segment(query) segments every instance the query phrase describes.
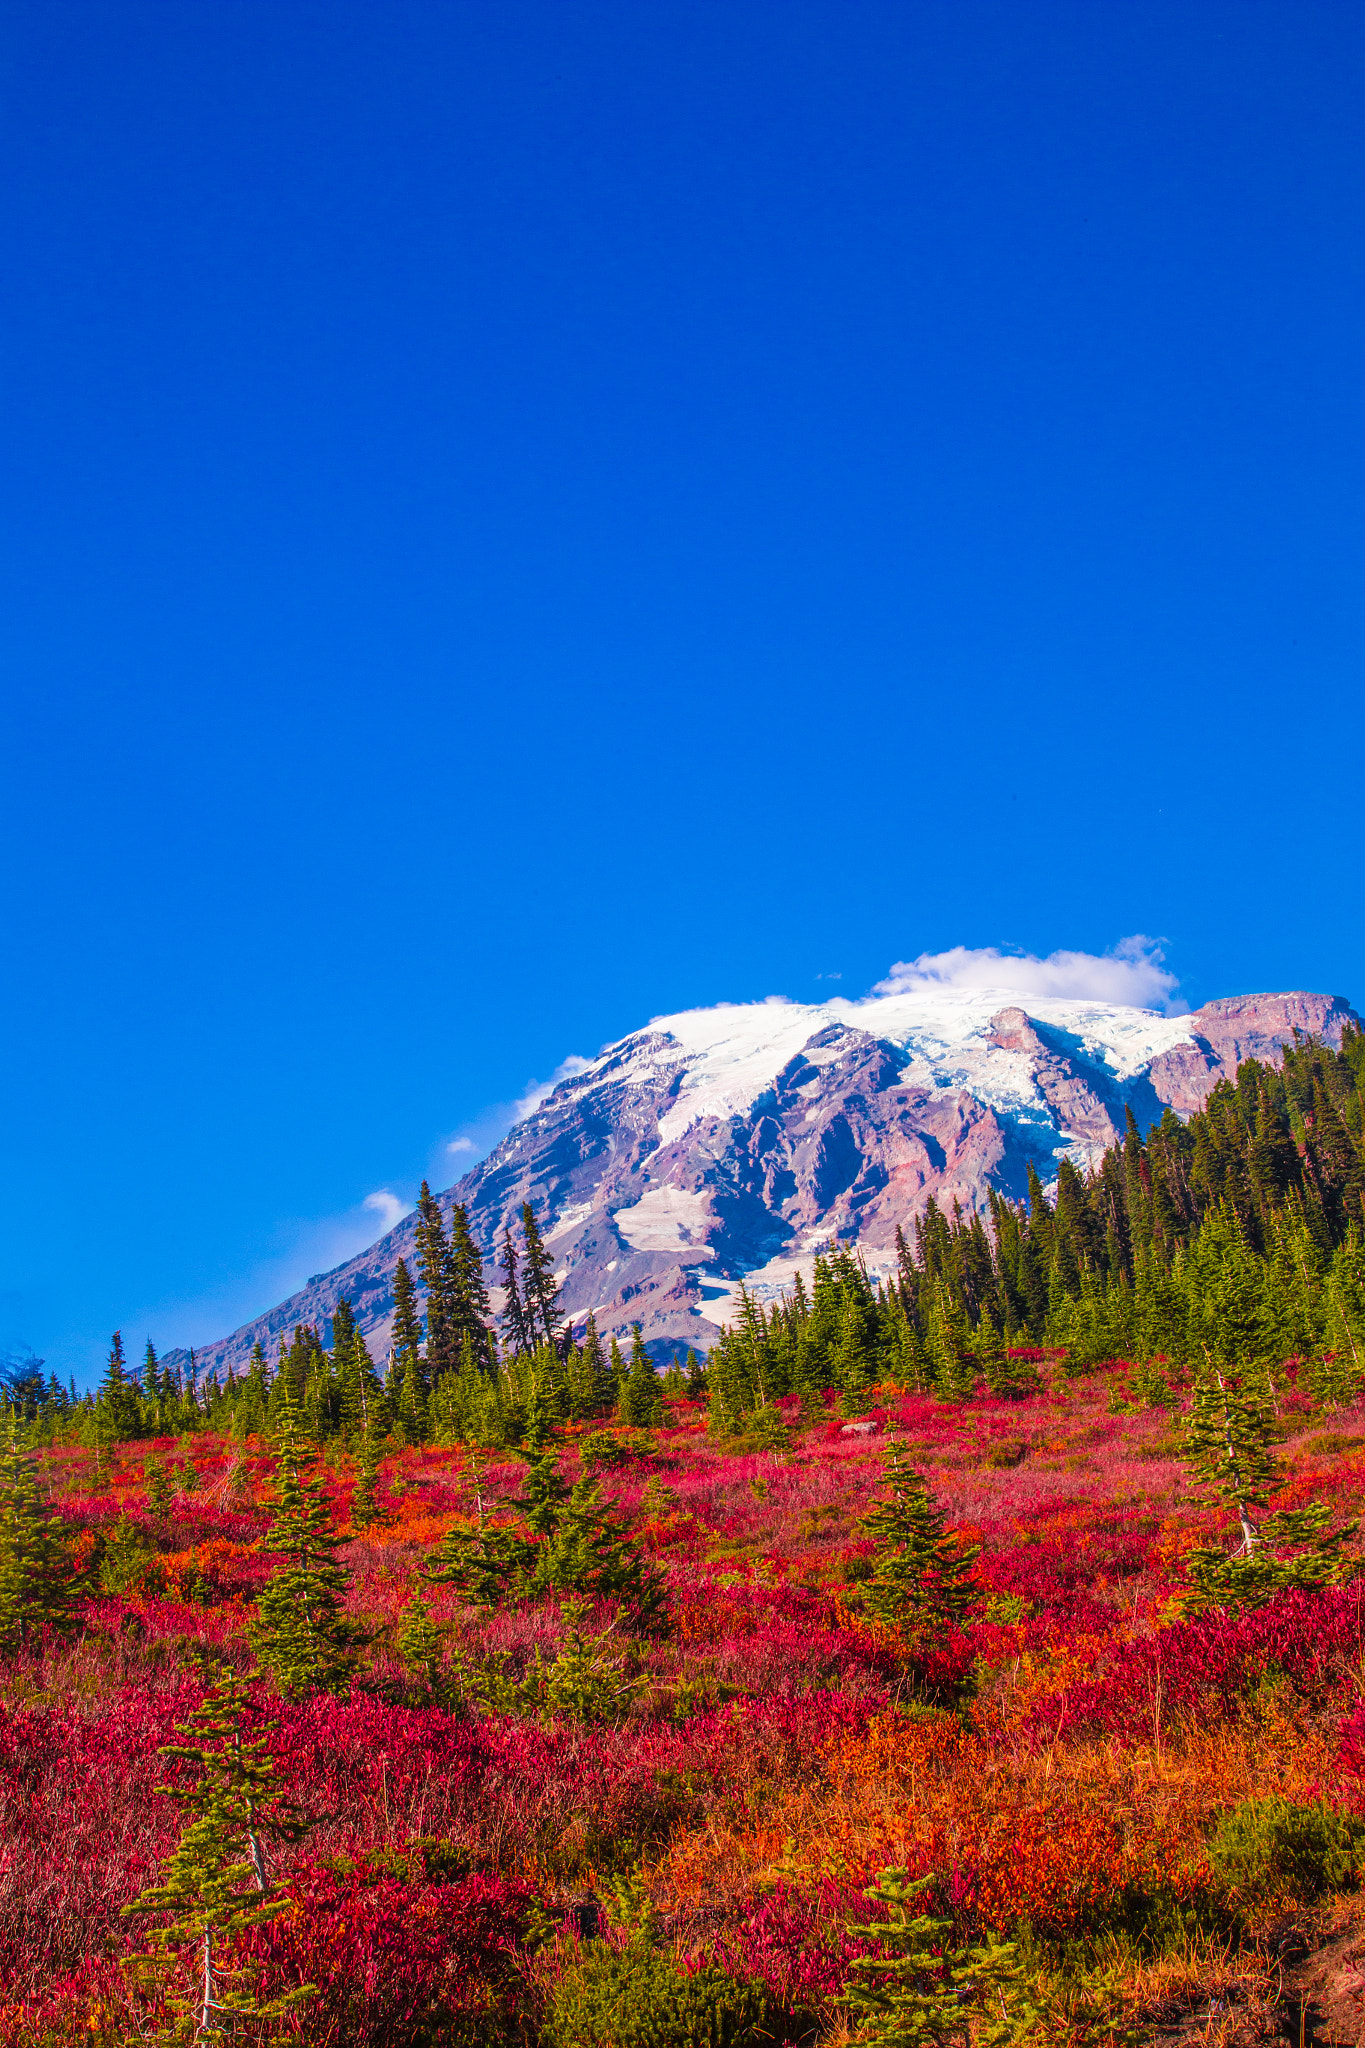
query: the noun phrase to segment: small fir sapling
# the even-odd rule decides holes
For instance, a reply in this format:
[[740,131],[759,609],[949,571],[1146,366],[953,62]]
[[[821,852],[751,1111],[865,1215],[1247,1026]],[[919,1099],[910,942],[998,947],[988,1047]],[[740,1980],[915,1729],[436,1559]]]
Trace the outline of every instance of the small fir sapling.
[[335,1556],[339,1545],[320,1477],[302,1477],[304,1455],[292,1402],[285,1401],[277,1454],[275,1511],[265,1548],[281,1558],[262,1592],[251,1637],[260,1662],[271,1673],[284,1697],[298,1700],[313,1692],[343,1693],[348,1690],[360,1648],[369,1635],[346,1618],[342,1609],[350,1578]]
[[952,1920],[922,1910],[937,1881],[932,1873],[912,1882],[903,1868],[882,1870],[876,1883],[863,1894],[885,1917],[848,1927],[848,1934],[893,1952],[858,1956],[852,1964],[857,1977],[842,2001],[860,2018],[855,2040],[869,2048],[933,2048],[933,2044],[956,2043],[973,2048],[1008,2048],[1025,2040],[1042,2017],[1028,1984],[1017,1944],[988,1931],[982,1944],[956,1944]]
[[578,1594],[570,1594],[562,1604],[562,1638],[555,1659],[538,1673],[541,1712],[550,1719],[560,1716],[588,1723],[613,1723],[619,1721],[642,1694],[648,1679],[630,1672],[628,1652],[610,1648],[617,1623],[613,1622],[593,1633],[586,1625],[587,1604]]
[[1231,1375],[1211,1365],[1197,1376],[1185,1430],[1185,1460],[1193,1474],[1213,1489],[1225,1509],[1237,1520],[1241,1540],[1230,1554],[1221,1548],[1199,1547],[1187,1554],[1190,1589],[1181,1602],[1184,1613],[1193,1615],[1215,1610],[1234,1612],[1259,1605],[1287,1588],[1311,1589],[1339,1582],[1351,1569],[1342,1547],[1357,1527],[1353,1521],[1331,1531],[1331,1511],[1322,1503],[1311,1503],[1299,1509],[1264,1513],[1281,1473],[1273,1448],[1273,1421],[1265,1395],[1241,1387]]
[[144,1495],[149,1515],[159,1522],[164,1522],[169,1514],[172,1496],[171,1481],[164,1458],[152,1453],[146,1460],[144,1466]]
[[862,1520],[861,1528],[876,1544],[871,1574],[862,1588],[862,1603],[869,1614],[893,1627],[912,1631],[946,1622],[960,1625],[971,1613],[979,1600],[974,1573],[981,1545],[966,1543],[951,1533],[943,1510],[935,1503],[922,1476],[912,1466],[905,1438],[893,1433],[883,1448],[883,1473],[876,1486],[881,1500]]
[[420,1685],[428,1703],[446,1705],[447,1688],[444,1671],[445,1648],[449,1630],[437,1621],[429,1605],[419,1594],[413,1594],[401,1611],[396,1632],[396,1647],[403,1666]]

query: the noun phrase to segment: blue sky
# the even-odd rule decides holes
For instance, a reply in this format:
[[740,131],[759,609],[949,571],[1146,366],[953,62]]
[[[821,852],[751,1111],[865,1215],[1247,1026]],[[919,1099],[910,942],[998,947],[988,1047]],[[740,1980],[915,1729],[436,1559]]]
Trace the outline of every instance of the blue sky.
[[961,945],[1103,953],[1128,933],[1159,935],[1184,998],[1299,985],[1365,998],[1358,883],[1365,321],[1365,17],[1351,5],[857,4],[346,4],[12,0],[0,30],[0,324],[4,732],[0,1342],[88,1378],[119,1324],[131,1345],[209,1339],[378,1232],[389,1210],[557,1066],[661,1012],[724,998],[862,993],[896,961]]

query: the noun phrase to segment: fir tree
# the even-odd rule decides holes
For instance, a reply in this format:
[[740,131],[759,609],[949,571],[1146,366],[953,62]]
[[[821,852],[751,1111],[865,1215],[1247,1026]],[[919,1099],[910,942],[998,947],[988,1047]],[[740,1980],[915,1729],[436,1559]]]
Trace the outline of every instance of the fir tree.
[[121,1333],[117,1331],[112,1336],[108,1362],[98,1397],[97,1408],[104,1426],[104,1440],[107,1444],[135,1437],[141,1433],[142,1416],[136,1388],[128,1376]]
[[1044,2015],[1031,1998],[1017,1945],[988,1931],[983,1944],[967,1947],[952,1942],[953,1921],[922,1911],[935,1884],[933,1872],[911,1883],[904,1868],[885,1869],[864,1895],[885,1917],[848,1928],[848,1934],[875,1945],[873,1952],[854,1958],[855,1979],[845,2001],[862,2020],[856,2038],[876,2048],[933,2048],[933,2044],[973,2042],[975,2048],[1000,2048],[1025,2041]]
[[447,1629],[436,1621],[429,1604],[415,1592],[401,1611],[396,1633],[396,1644],[400,1659],[405,1668],[420,1685],[428,1702],[437,1705],[444,1704],[447,1690],[443,1670]]
[[608,1354],[604,1350],[596,1324],[594,1314],[590,1311],[586,1323],[583,1346],[584,1368],[590,1390],[591,1412],[598,1415],[610,1413],[614,1409],[620,1391]]
[[478,1454],[471,1448],[467,1457],[476,1519],[451,1528],[436,1547],[421,1574],[429,1583],[447,1585],[478,1605],[491,1609],[517,1598],[524,1590],[532,1569],[534,1548],[517,1530],[504,1524],[493,1524],[486,1512]]
[[395,1269],[391,1372],[394,1385],[394,1406],[409,1441],[416,1443],[425,1440],[429,1386],[420,1349],[421,1329],[412,1282],[405,1262],[400,1258]]
[[358,1472],[352,1495],[350,1515],[351,1524],[354,1529],[362,1529],[380,1524],[388,1520],[388,1512],[380,1502],[378,1490],[379,1457],[374,1432],[371,1428],[362,1438]]
[[163,1914],[169,1917],[151,1936],[151,1950],[133,1961],[134,1975],[163,1983],[173,2020],[155,2039],[164,2043],[200,2043],[245,2033],[256,2041],[275,2033],[275,2025],[314,1994],[315,1986],[303,1985],[280,1999],[263,2003],[254,1996],[254,1972],[232,1959],[240,1938],[288,1909],[292,1901],[270,1884],[264,1845],[269,1836],[296,1842],[306,1830],[300,1816],[279,1790],[268,1742],[276,1724],[258,1721],[254,1735],[246,1732],[249,1703],[242,1681],[230,1670],[222,1675],[161,1754],[181,1769],[177,1783],[157,1788],[173,1797],[187,1817],[163,1878],[123,1910],[130,1914]]
[[419,1273],[426,1295],[426,1376],[429,1385],[434,1386],[446,1372],[455,1370],[458,1360],[459,1333],[454,1321],[451,1287],[450,1252],[439,1202],[432,1195],[424,1179],[419,1194],[415,1231]]
[[256,1652],[285,1697],[295,1701],[315,1692],[347,1692],[365,1635],[344,1617],[343,1605],[350,1578],[335,1556],[339,1545],[319,1474],[305,1480],[301,1471],[303,1453],[292,1408],[286,1408],[278,1451],[275,1513],[265,1547],[282,1559],[262,1592],[252,1638]]
[[1196,1382],[1186,1430],[1186,1460],[1192,1471],[1215,1491],[1224,1507],[1238,1522],[1241,1541],[1230,1554],[1213,1547],[1195,1549],[1187,1557],[1191,1588],[1182,1603],[1185,1612],[1198,1614],[1215,1607],[1229,1612],[1257,1606],[1285,1588],[1317,1588],[1343,1578],[1348,1568],[1341,1549],[1355,1528],[1354,1521],[1332,1532],[1330,1511],[1321,1502],[1265,1515],[1259,1524],[1252,1518],[1265,1508],[1280,1475],[1272,1447],[1272,1421],[1265,1398],[1209,1368]]
[[599,1480],[594,1476],[584,1476],[555,1508],[536,1562],[533,1585],[539,1588],[597,1598],[619,1598],[633,1610],[638,1625],[651,1628],[659,1626],[666,1608],[664,1586],[657,1570],[601,1499]]
[[471,1232],[465,1205],[455,1203],[452,1213],[449,1247],[448,1292],[452,1324],[461,1347],[467,1336],[479,1363],[484,1364],[487,1349],[489,1300],[483,1277],[482,1257]]
[[25,1445],[15,1413],[10,1412],[0,1465],[0,1648],[10,1650],[35,1644],[46,1628],[62,1634],[72,1627],[73,1572],[55,1520],[40,1497],[36,1458]]
[[519,1264],[509,1227],[505,1230],[502,1267],[504,1298],[502,1321],[504,1340],[515,1356],[523,1355],[532,1348],[533,1337],[518,1278]]
[[884,1446],[879,1504],[863,1519],[861,1527],[876,1545],[872,1575],[862,1590],[865,1608],[876,1618],[903,1630],[940,1622],[962,1623],[977,1600],[973,1574],[980,1548],[950,1534],[943,1510],[934,1502],[922,1477],[910,1463],[908,1446],[900,1435],[891,1435]]
[[159,1456],[149,1456],[144,1462],[144,1489],[147,1512],[156,1521],[164,1522],[169,1513],[171,1501],[171,1490],[170,1479],[164,1459]]
[[575,1594],[563,1601],[561,1642],[555,1660],[539,1673],[542,1710],[548,1719],[560,1716],[587,1723],[613,1723],[619,1721],[645,1689],[646,1678],[629,1674],[627,1654],[609,1652],[608,1646],[617,1624],[613,1621],[594,1634],[586,1626],[586,1603]]
[[657,1374],[644,1347],[641,1325],[637,1323],[632,1326],[632,1343],[631,1362],[619,1397],[619,1412],[622,1420],[631,1426],[643,1428],[653,1427],[663,1419],[664,1404]]
[[545,1344],[553,1348],[560,1343],[559,1290],[554,1278],[553,1262],[544,1245],[531,1205],[526,1202],[521,1209],[524,1237],[524,1259],[522,1297],[528,1341],[534,1343],[538,1334]]

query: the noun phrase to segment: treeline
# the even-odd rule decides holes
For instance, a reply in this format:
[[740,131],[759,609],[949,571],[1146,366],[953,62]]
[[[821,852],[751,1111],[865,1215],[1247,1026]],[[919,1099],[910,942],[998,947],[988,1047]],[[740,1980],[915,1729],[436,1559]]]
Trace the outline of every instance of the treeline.
[[402,1259],[395,1270],[393,1334],[382,1368],[372,1357],[347,1298],[339,1301],[328,1333],[301,1323],[271,1361],[258,1341],[243,1372],[195,1374],[171,1372],[148,1339],[140,1370],[131,1367],[116,1331],[100,1388],[82,1399],[43,1377],[39,1360],[8,1388],[9,1406],[42,1438],[87,1444],[97,1452],[118,1441],[208,1430],[238,1438],[276,1434],[287,1412],[316,1444],[334,1440],[354,1450],[384,1442],[473,1441],[493,1447],[522,1442],[535,1401],[556,1421],[614,1417],[643,1428],[663,1419],[665,1399],[700,1395],[706,1384],[694,1352],[660,1377],[650,1360],[637,1324],[626,1356],[614,1336],[604,1344],[591,1315],[577,1334],[561,1313],[551,1258],[530,1205],[523,1205],[521,1242],[505,1231],[501,1267],[504,1302],[499,1328],[493,1325],[482,1260],[462,1205],[455,1205],[449,1230],[438,1201],[423,1182],[417,1211],[415,1277]]
[[1348,1027],[1340,1052],[1298,1037],[1278,1067],[1248,1059],[1185,1124],[1170,1109],[1144,1139],[1129,1111],[1127,1137],[1086,1174],[1063,1158],[1052,1199],[1032,1168],[1024,1202],[990,1193],[986,1214],[943,1213],[932,1200],[909,1241],[897,1231],[897,1272],[881,1283],[844,1247],[817,1258],[810,1288],[798,1277],[786,1298],[765,1307],[741,1290],[739,1316],[717,1341],[705,1371],[693,1353],[658,1376],[636,1328],[628,1357],[599,1335],[592,1317],[576,1332],[562,1314],[552,1261],[530,1205],[522,1206],[520,1241],[505,1231],[499,1273],[505,1301],[494,1327],[482,1256],[460,1204],[447,1219],[424,1182],[417,1210],[415,1272],[397,1264],[391,1345],[381,1367],[371,1356],[347,1300],[340,1301],[328,1332],[300,1324],[271,1361],[258,1343],[243,1374],[171,1375],[149,1341],[140,1372],[130,1369],[117,1333],[99,1394],[79,1400],[32,1360],[9,1401],[42,1432],[93,1443],[210,1428],[243,1438],[273,1430],[287,1401],[313,1440],[519,1443],[536,1390],[560,1420],[615,1416],[641,1427],[660,1420],[667,1399],[708,1394],[714,1429],[741,1432],[785,1395],[812,1401],[832,1387],[855,1414],[883,1380],[961,1401],[982,1384],[998,1396],[1028,1390],[1036,1378],[1029,1351],[1058,1351],[1072,1371],[1118,1357],[1142,1364],[1139,1386],[1161,1399],[1167,1376],[1206,1364],[1237,1369],[1302,1360],[1307,1387],[1322,1405],[1343,1406],[1365,1381],[1365,1038]]
[[767,1308],[742,1295],[740,1319],[722,1337],[708,1361],[713,1410],[740,1420],[779,1397],[837,1387],[851,1410],[883,1379],[961,1400],[983,1381],[997,1395],[1025,1389],[1034,1377],[1029,1350],[1057,1349],[1071,1370],[1117,1358],[1147,1365],[1138,1384],[1160,1399],[1166,1369],[1275,1367],[1294,1358],[1304,1363],[1308,1388],[1323,1405],[1344,1405],[1365,1384],[1365,1036],[1348,1028],[1340,1053],[1298,1037],[1279,1068],[1248,1059],[1185,1124],[1169,1109],[1144,1140],[1129,1111],[1127,1136],[1087,1175],[1063,1158],[1053,1200],[1030,1169],[1027,1200],[1016,1204],[992,1191],[986,1216],[944,1215],[933,1200],[916,1224],[913,1250],[899,1231],[897,1274],[880,1286],[846,1249],[817,1260],[810,1291],[799,1278],[784,1301]]

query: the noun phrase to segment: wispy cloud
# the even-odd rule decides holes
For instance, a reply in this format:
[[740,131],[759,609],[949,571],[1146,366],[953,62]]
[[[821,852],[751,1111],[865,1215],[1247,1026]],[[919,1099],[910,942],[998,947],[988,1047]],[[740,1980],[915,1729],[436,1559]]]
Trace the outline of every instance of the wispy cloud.
[[585,1071],[593,1062],[579,1054],[568,1054],[555,1068],[547,1080],[529,1079],[519,1096],[510,1101],[492,1103],[442,1144],[440,1157],[448,1163],[459,1162],[461,1171],[488,1153],[514,1125],[534,1113],[561,1082]]
[[873,997],[942,988],[1001,990],[1039,997],[1086,999],[1154,1009],[1178,1015],[1188,1007],[1178,996],[1178,978],[1165,967],[1161,942],[1137,933],[1121,940],[1105,955],[1062,949],[1044,957],[1023,953],[1010,953],[996,947],[969,948],[960,946],[893,964],[887,977],[872,988]]
[[332,1271],[388,1233],[413,1206],[388,1188],[379,1188],[362,1198],[354,1207],[328,1217],[276,1219],[260,1257],[231,1281],[193,1296],[171,1297],[147,1304],[130,1319],[132,1328],[151,1330],[160,1349],[187,1344],[201,1346],[228,1333],[298,1291],[311,1277]]
[[362,1205],[363,1209],[374,1213],[380,1220],[380,1234],[386,1234],[395,1227],[411,1206],[390,1190],[380,1189],[365,1196]]

